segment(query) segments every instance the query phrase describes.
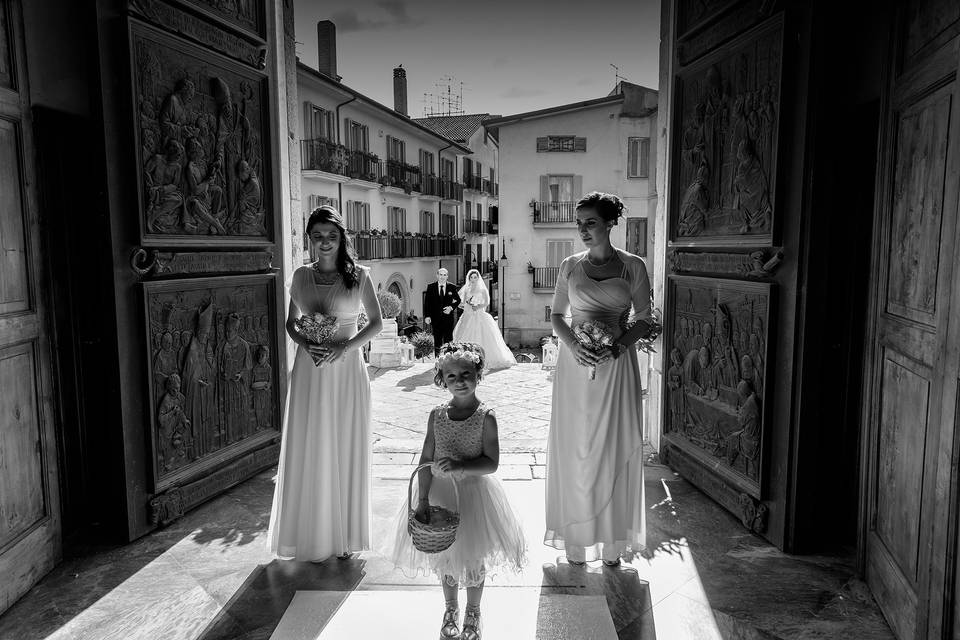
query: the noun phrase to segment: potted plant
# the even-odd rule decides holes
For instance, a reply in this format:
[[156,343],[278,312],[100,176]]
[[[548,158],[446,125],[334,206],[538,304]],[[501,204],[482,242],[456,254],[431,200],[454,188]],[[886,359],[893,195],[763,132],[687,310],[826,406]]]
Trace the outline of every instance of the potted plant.
[[528,273],[532,273],[531,274],[535,272],[535,268],[531,261],[528,261],[527,265],[527,269]]

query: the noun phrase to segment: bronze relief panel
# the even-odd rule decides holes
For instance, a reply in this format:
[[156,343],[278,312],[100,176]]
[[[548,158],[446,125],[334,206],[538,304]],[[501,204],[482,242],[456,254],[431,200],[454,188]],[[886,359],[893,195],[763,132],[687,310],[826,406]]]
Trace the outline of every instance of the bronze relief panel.
[[678,75],[676,81],[675,149],[679,150],[673,165],[670,236],[672,241],[690,244],[731,244],[748,240],[755,244],[772,244],[777,143],[779,123],[783,28],[782,19],[777,18],[737,41],[716,51]]
[[151,245],[228,245],[269,243],[272,237],[270,147],[270,120],[267,78],[250,69],[131,20],[138,164],[140,171],[142,244]]
[[669,325],[665,331],[665,348],[668,358],[664,434],[669,440],[712,468],[720,470],[741,490],[759,499],[762,471],[765,397],[771,378],[768,372],[770,325],[773,288],[770,284],[678,276],[669,276]]
[[144,283],[149,350],[151,415],[156,479],[161,481],[183,467],[257,435],[279,435],[279,400],[277,389],[276,325],[272,311],[275,297],[275,275],[251,275]]

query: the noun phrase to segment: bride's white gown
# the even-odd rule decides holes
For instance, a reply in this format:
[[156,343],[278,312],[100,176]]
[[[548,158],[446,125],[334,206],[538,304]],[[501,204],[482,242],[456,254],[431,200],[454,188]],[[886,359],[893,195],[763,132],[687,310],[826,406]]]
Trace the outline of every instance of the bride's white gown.
[[453,341],[477,343],[483,348],[486,359],[486,367],[490,369],[497,369],[510,367],[516,364],[516,359],[505,343],[496,322],[491,315],[482,309],[475,310],[465,302],[464,311],[453,331]]

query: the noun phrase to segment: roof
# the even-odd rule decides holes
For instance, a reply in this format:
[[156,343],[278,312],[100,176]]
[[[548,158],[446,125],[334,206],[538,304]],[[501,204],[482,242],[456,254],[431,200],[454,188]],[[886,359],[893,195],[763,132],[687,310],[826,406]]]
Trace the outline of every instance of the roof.
[[527,119],[542,117],[599,106],[610,104],[616,104],[622,102],[624,98],[623,94],[619,93],[599,98],[522,113],[494,118],[483,121],[484,126],[491,127],[498,127],[518,122]]
[[340,91],[377,109],[383,111],[397,119],[438,139],[464,154],[472,153],[471,149],[444,135],[424,126],[416,120],[412,119],[381,103],[368,97],[336,80],[304,64],[298,58],[297,65],[298,72],[305,73],[315,79],[325,83]]
[[491,114],[467,114],[465,115],[435,116],[412,119],[415,121],[443,136],[465,144],[481,125],[483,121],[490,118]]

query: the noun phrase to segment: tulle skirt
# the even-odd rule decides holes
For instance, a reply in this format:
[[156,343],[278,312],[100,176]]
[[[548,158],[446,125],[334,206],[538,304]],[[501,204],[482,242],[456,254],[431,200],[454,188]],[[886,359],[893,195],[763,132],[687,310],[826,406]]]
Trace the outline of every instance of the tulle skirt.
[[496,322],[489,313],[482,310],[476,311],[468,307],[453,330],[453,340],[457,342],[468,342],[478,344],[483,348],[486,361],[486,367],[490,369],[508,368],[516,364],[516,358],[507,346],[502,337]]
[[[392,538],[384,552],[407,577],[435,574],[442,580],[447,577],[466,587],[479,586],[487,576],[503,572],[519,573],[526,562],[526,543],[520,521],[508,500],[502,484],[491,475],[469,476],[457,481],[459,492],[459,509],[450,476],[433,476],[429,497],[430,503],[461,513],[455,541],[447,550],[433,554],[426,554],[416,549],[407,530],[407,504],[405,498],[396,516]],[[418,498],[418,482],[414,480],[413,505],[416,506]]]
[[301,560],[323,560],[333,555],[369,549],[369,497],[371,470],[370,388],[366,368],[359,350],[349,353],[340,361],[315,368],[309,353],[298,347],[289,385],[279,465],[268,539],[270,551],[280,557]]

